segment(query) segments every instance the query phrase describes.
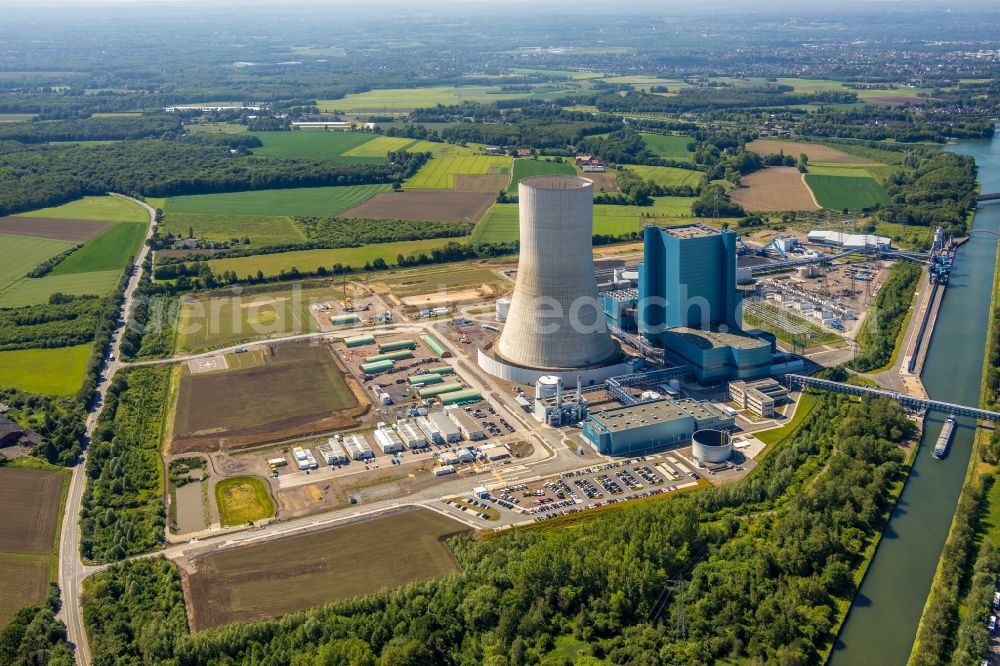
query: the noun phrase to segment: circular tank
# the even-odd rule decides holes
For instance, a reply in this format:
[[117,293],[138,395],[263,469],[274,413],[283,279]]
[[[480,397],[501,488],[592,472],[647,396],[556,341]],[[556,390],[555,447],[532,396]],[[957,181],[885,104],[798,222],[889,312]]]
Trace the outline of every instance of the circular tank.
[[681,387],[681,383],[679,379],[674,378],[669,380],[669,387],[674,390],[679,391]]
[[729,459],[732,453],[732,445],[730,435],[727,431],[711,429],[704,429],[695,432],[692,437],[692,457],[701,464],[710,463],[722,463]]
[[509,313],[511,302],[510,298],[505,297],[497,300],[496,303],[496,320],[499,322],[505,322]]
[[546,398],[553,397],[557,394],[561,379],[560,377],[551,375],[543,375],[536,381],[536,398]]

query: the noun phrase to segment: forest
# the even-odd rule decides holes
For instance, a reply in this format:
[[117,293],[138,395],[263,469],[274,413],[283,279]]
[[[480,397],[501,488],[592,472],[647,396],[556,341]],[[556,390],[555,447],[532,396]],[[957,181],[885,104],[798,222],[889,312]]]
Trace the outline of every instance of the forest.
[[902,168],[887,179],[885,186],[893,201],[892,205],[879,211],[878,216],[885,221],[907,225],[943,227],[947,233],[962,236],[966,235],[969,219],[969,212],[975,208],[976,186],[976,166],[973,158],[948,152],[928,150],[916,150],[907,153],[902,162]]
[[158,114],[154,115],[115,117],[93,117],[85,119],[27,122],[0,123],[0,141],[15,141],[27,144],[73,141],[137,140],[151,138],[162,138],[175,135],[181,131],[181,120],[175,115]]
[[672,97],[637,91],[629,91],[623,95],[615,94],[598,96],[590,101],[602,112],[638,112],[683,113],[721,109],[734,109],[780,107],[804,104],[854,103],[857,99],[856,93],[848,91],[828,91],[813,93],[796,93],[792,87],[783,85],[707,88],[684,88]]
[[73,648],[68,644],[65,625],[54,616],[60,609],[59,588],[51,582],[47,598],[43,604],[36,606],[28,606],[20,609],[12,620],[0,630],[0,664],[7,666],[71,666],[75,665]]
[[[462,573],[365,598],[336,603],[274,621],[232,625],[187,637],[175,573],[170,564],[148,559],[115,566],[95,579],[90,596],[87,616],[102,638],[114,626],[115,640],[98,640],[97,663],[234,664],[266,658],[266,663],[451,664],[510,666],[541,663],[560,645],[571,645],[591,656],[571,663],[708,664],[747,659],[754,663],[817,664],[843,602],[854,595],[853,574],[870,542],[879,536],[903,472],[903,454],[897,444],[912,436],[913,427],[898,405],[887,401],[855,402],[840,396],[820,395],[815,418],[807,421],[796,435],[773,451],[743,483],[625,505],[619,510],[564,527],[556,521],[477,540],[462,536],[449,542],[462,565]],[[154,580],[149,589],[126,595],[130,581],[147,575]],[[128,628],[141,618],[157,620],[147,633]],[[675,579],[687,580],[682,591],[670,582]],[[678,621],[683,608],[685,631]]]

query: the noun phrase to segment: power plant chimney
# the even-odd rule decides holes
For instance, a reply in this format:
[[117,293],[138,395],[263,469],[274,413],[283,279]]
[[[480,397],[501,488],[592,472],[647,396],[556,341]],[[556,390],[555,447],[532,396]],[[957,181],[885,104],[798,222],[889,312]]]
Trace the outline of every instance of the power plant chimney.
[[611,362],[620,353],[608,331],[598,297],[592,255],[593,209],[593,181],[573,176],[537,176],[523,179],[519,182],[520,242],[517,276],[506,324],[495,348],[497,356],[513,365],[541,369],[568,369],[594,367]]
[[576,403],[578,405],[582,402],[582,377],[579,373],[577,376]]

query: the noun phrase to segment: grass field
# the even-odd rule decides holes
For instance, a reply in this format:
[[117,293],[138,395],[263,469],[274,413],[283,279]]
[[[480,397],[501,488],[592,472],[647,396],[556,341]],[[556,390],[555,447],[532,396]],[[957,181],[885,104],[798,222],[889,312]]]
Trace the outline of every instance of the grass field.
[[0,386],[12,386],[27,392],[54,395],[72,395],[80,389],[84,377],[87,361],[91,352],[91,344],[84,344],[71,347],[0,351]]
[[334,287],[305,288],[294,287],[250,296],[207,296],[186,298],[181,305],[178,349],[183,352],[195,353],[259,339],[317,331],[319,327],[309,310],[310,305],[329,302],[342,296],[342,292]]
[[195,238],[212,241],[227,241],[233,238],[250,237],[252,247],[259,247],[307,241],[303,232],[286,216],[270,216],[182,213],[170,212],[159,226],[161,233],[171,233],[185,237],[193,230]]
[[416,175],[404,183],[405,188],[451,189],[454,185],[453,176],[461,174],[466,175],[509,174],[512,160],[508,157],[490,156],[478,156],[469,156],[445,157],[431,159]]
[[233,271],[240,277],[254,275],[261,270],[265,276],[278,275],[282,270],[288,271],[294,268],[304,271],[313,271],[320,267],[329,268],[338,263],[358,269],[362,268],[366,263],[381,257],[388,265],[395,265],[398,255],[420,254],[442,246],[450,239],[425,239],[427,240],[372,244],[356,248],[348,248],[309,250],[256,256],[212,260],[207,263],[216,274],[229,270]]
[[908,249],[920,249],[932,242],[934,230],[928,226],[911,226],[894,223],[879,222],[876,227],[876,234],[892,238],[895,244]]
[[41,263],[73,247],[74,243],[58,240],[24,236],[0,235],[0,298],[16,283]]
[[514,193],[518,192],[518,182],[524,178],[542,175],[555,175],[576,176],[576,170],[572,162],[552,162],[542,159],[523,158],[514,160],[513,167],[513,176],[507,191]]
[[225,478],[218,482],[215,489],[216,499],[222,525],[225,527],[241,525],[272,517],[275,512],[274,504],[264,482],[260,478],[249,476]]
[[243,192],[172,197],[167,200],[165,213],[185,213],[272,216],[319,216],[332,217],[365,201],[379,192],[391,191],[390,185],[360,185],[354,186],[280,189]]
[[648,134],[641,134],[642,138],[648,150],[660,157],[666,159],[693,161],[694,157],[694,153],[688,150],[687,146],[695,140],[691,137],[687,136]]
[[107,196],[88,196],[60,206],[35,210],[20,214],[19,217],[32,217],[125,222],[148,223],[149,217],[145,209],[129,201],[119,197]]
[[212,449],[223,438],[233,448],[331,430],[349,425],[342,412],[357,406],[358,401],[330,349],[324,345],[294,344],[275,345],[271,353],[265,352],[263,364],[241,369],[182,375],[178,393],[171,448],[173,453]]
[[431,293],[441,289],[456,289],[486,285],[490,287],[509,284],[494,271],[487,267],[474,263],[463,263],[438,266],[425,266],[395,271],[371,285],[384,284],[395,296],[402,297]]
[[49,275],[58,276],[81,273],[122,270],[129,264],[129,259],[137,255],[143,244],[147,228],[143,225],[122,223],[114,226],[98,235],[53,268]]
[[817,175],[810,173],[806,175],[806,182],[820,205],[824,208],[858,210],[879,205],[889,205],[891,201],[884,187],[871,177],[862,177]]
[[194,620],[192,632],[234,622],[279,616],[328,603],[398,587],[413,581],[434,578],[456,570],[456,565],[442,538],[467,529],[461,524],[425,508],[391,514],[356,524],[225,550],[195,559],[186,592]]
[[318,105],[321,111],[365,109],[404,110],[431,107],[441,104],[446,105],[454,105],[468,100],[487,103],[492,101],[529,98],[533,93],[522,92],[514,93],[501,93],[498,86],[477,86],[437,86],[429,87],[377,89],[355,94],[348,95],[341,99],[331,100],[319,100]]
[[346,163],[384,163],[385,154],[378,155],[376,159],[363,159],[355,157],[344,157],[345,153],[370,141],[374,138],[372,134],[357,132],[323,131],[299,131],[255,132],[251,133],[262,141],[263,146],[253,150],[255,156],[287,158],[317,158]]
[[345,152],[343,156],[354,157],[374,157],[385,158],[387,153],[391,151],[398,151],[406,149],[413,144],[418,143],[414,139],[402,137],[393,137],[381,136],[372,139]]
[[[643,224],[660,224],[668,226],[692,222],[691,217],[691,208],[694,198],[680,197],[661,197],[656,199],[653,206],[623,206],[599,204],[594,206],[594,235],[608,235],[617,236],[641,230]],[[519,223],[518,206],[514,204],[495,204],[475,227],[470,239],[471,243],[489,243],[512,242],[519,238]]]
[[111,294],[121,277],[121,270],[112,270],[59,276],[49,275],[35,279],[25,278],[6,291],[0,293],[0,307],[12,308],[47,303],[51,294],[60,293],[71,295],[96,295],[101,296]]
[[808,166],[808,173],[812,175],[839,176],[866,178],[873,178],[881,183],[900,169],[897,165],[871,163],[867,164],[843,164],[810,162]]
[[436,157],[450,157],[476,155],[477,151],[471,146],[461,146],[449,143],[428,141],[418,141],[406,149],[410,152],[430,152]]
[[628,165],[627,168],[644,179],[665,187],[678,187],[685,186],[696,187],[704,174],[703,172],[671,167],[636,165]]

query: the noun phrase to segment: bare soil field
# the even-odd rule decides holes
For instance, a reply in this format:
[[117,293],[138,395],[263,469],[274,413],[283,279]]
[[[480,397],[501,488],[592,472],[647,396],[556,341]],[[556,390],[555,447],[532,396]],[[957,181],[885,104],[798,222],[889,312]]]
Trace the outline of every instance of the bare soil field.
[[230,623],[279,616],[328,603],[397,587],[413,581],[438,577],[458,568],[443,539],[467,529],[459,523],[426,509],[402,511],[344,526],[204,555],[182,563],[182,580],[193,632]]
[[13,468],[0,468],[0,522],[0,552],[45,555],[51,553],[59,513],[64,474],[60,472],[50,472]]
[[498,174],[490,175],[463,175],[457,174],[453,176],[455,191],[476,192],[489,192],[494,194],[507,189],[511,176]]
[[580,175],[585,178],[592,180],[594,182],[593,189],[596,195],[601,192],[615,193],[620,192],[620,190],[615,173],[582,173],[581,171]]
[[408,191],[378,194],[364,203],[342,213],[342,218],[398,219],[420,221],[457,221],[478,222],[494,202],[501,188],[488,191],[470,191],[436,190]]
[[19,559],[13,556],[0,557],[0,569],[3,573],[3,583],[0,587],[0,627],[6,626],[20,608],[43,603],[47,596],[50,573],[48,560],[41,558]]
[[808,157],[810,162],[857,164],[874,164],[872,160],[849,154],[831,147],[818,144],[770,139],[758,139],[747,144],[747,149],[761,155],[775,154],[782,152],[797,159],[800,154],[805,153]]
[[770,167],[750,174],[742,178],[742,187],[730,191],[730,198],[749,212],[794,210],[811,211],[820,209],[813,197],[811,191],[803,181],[802,175],[795,167]]
[[318,434],[352,426],[370,407],[362,388],[350,377],[326,345],[300,343],[271,346],[262,365],[228,371],[185,374],[181,378],[170,453],[203,452],[241,448]]
[[1,217],[0,222],[0,234],[27,236],[75,242],[83,242],[97,235],[114,224],[113,222],[85,220],[13,217]]

